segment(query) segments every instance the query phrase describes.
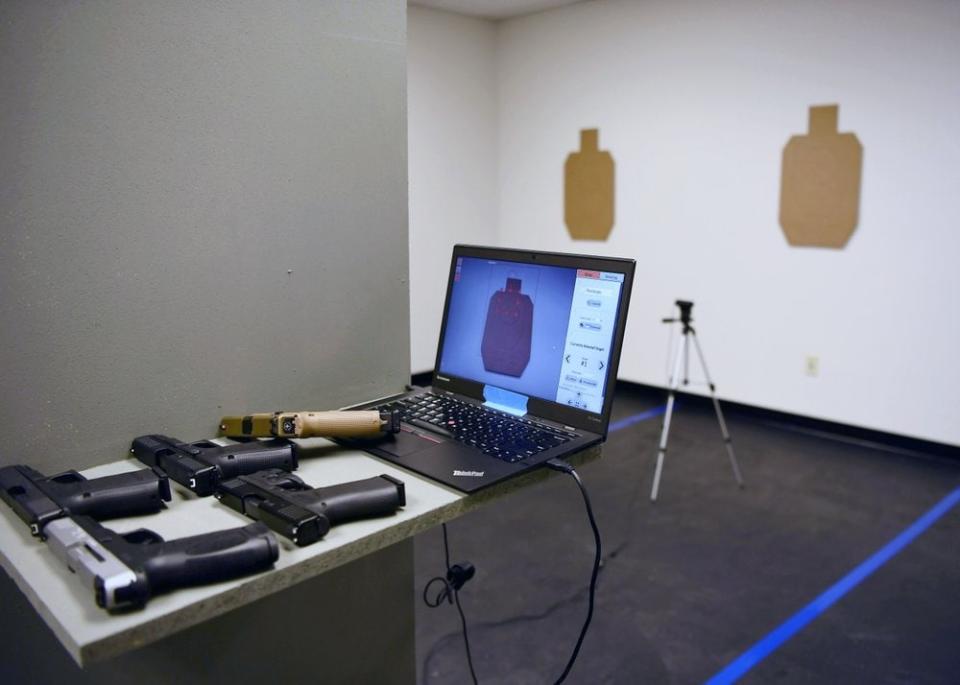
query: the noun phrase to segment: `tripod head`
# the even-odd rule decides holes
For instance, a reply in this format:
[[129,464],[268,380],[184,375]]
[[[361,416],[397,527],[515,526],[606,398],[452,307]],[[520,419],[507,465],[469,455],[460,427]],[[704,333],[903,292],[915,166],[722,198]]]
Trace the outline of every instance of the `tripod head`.
[[692,301],[676,300],[675,304],[680,310],[680,315],[679,319],[675,318],[666,318],[662,319],[662,323],[672,323],[679,322],[683,324],[685,333],[689,330],[691,330],[692,316],[692,308],[694,304]]

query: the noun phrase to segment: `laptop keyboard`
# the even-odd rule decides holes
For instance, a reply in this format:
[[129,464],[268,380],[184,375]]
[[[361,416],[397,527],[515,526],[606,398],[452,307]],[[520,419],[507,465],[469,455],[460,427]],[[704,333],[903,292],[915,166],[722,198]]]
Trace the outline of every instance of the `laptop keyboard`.
[[451,397],[426,393],[377,407],[382,410],[400,410],[404,422],[451,438],[476,447],[486,454],[510,463],[516,462],[567,442],[578,435],[559,429],[554,429],[532,421]]

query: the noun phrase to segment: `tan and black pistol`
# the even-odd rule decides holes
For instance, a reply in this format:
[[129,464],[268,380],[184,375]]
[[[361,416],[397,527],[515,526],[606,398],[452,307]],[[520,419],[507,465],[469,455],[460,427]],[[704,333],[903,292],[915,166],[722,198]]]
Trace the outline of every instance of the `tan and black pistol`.
[[381,436],[385,433],[396,433],[400,431],[400,411],[349,410],[345,411],[306,411],[263,413],[222,417],[219,427],[221,436],[230,438],[253,437],[301,438],[320,437],[341,438]]

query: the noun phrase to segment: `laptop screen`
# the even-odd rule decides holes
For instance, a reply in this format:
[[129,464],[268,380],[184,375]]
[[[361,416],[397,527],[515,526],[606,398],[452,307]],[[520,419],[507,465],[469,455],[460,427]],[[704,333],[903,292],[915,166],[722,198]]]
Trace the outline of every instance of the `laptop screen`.
[[464,256],[456,259],[438,368],[441,373],[598,414],[603,411],[612,346],[623,294],[624,274],[534,263]]

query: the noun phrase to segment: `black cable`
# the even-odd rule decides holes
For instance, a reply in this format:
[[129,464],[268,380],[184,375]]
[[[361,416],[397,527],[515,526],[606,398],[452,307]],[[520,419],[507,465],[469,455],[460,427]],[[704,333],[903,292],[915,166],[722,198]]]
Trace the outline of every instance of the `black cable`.
[[588,612],[580,632],[577,642],[565,668],[555,685],[558,685],[564,681],[569,673],[578,655],[591,621],[594,608],[597,579],[600,569],[602,554],[601,539],[588,494],[580,478],[572,466],[560,459],[552,459],[545,463],[549,468],[569,474],[575,481],[583,497],[590,524],[594,535],[595,543],[595,558],[590,582]]
[[474,685],[478,685],[478,680],[475,671],[472,659],[465,616],[459,598],[459,591],[454,589],[454,599],[460,618],[463,631],[464,642],[468,665]]
[[[549,606],[537,612],[514,615],[500,620],[482,622],[474,625],[475,629],[489,630],[531,621],[540,621],[547,618],[557,611],[578,600],[588,591],[588,587],[580,588]],[[628,519],[628,532],[620,544],[601,558],[600,568],[601,572],[607,567],[606,562],[614,559],[628,547],[633,537],[635,527],[635,512],[642,485],[641,481],[637,480],[633,493],[626,507],[627,513],[623,518]],[[459,630],[444,635],[435,642],[425,656],[423,667],[425,671],[429,671],[429,665],[438,653],[443,650],[452,639],[459,637]],[[426,598],[426,589],[423,597],[429,606],[433,606]],[[433,581],[443,581],[443,578],[434,578]],[[440,596],[439,601],[446,598]]]
[[[468,574],[462,565],[451,567],[450,560],[447,526],[443,522],[442,527],[446,572],[446,577],[438,576],[431,579],[425,586],[423,596],[424,601],[428,607],[436,608],[445,600],[454,603],[459,613],[468,665],[473,683],[477,685],[478,681],[473,664],[465,615],[459,599],[459,589],[473,574],[473,570],[470,566]],[[443,587],[432,602],[428,595],[430,587],[438,581]],[[425,663],[429,663],[429,656]]]
[[[569,464],[558,459],[554,459],[545,463],[549,468],[569,474],[575,481],[583,497],[589,521],[595,540],[595,556],[589,588],[588,611],[574,648],[562,673],[554,685],[558,685],[566,679],[577,658],[592,619],[595,603],[595,597],[598,578],[602,563],[602,545],[599,531],[588,494],[578,474]],[[478,683],[472,660],[465,616],[459,601],[458,590],[449,580],[452,571],[458,567],[451,567],[449,557],[449,548],[446,524],[442,524],[447,578],[438,576],[430,580],[425,587],[423,597],[428,607],[435,608],[445,600],[455,602],[460,616],[468,664],[474,685]],[[493,628],[520,621],[542,619],[551,614],[558,609],[578,599],[584,593],[582,588],[539,613],[513,617],[499,621],[480,624],[486,628]],[[424,671],[429,672],[429,665],[437,650],[457,634],[451,633],[437,641],[428,653],[424,661]],[[429,588],[435,583],[441,583],[443,587],[432,602],[429,597]],[[625,544],[613,552],[610,558],[623,548]]]
[[[544,609],[535,613],[522,614],[495,621],[482,622],[474,625],[475,630],[480,629],[484,630],[495,629],[519,623],[542,620],[548,617],[558,610],[578,600],[587,592],[588,588],[579,588],[574,592]],[[439,638],[431,647],[424,659],[423,666],[424,673],[429,673],[431,663],[438,653],[445,649],[448,643],[460,635],[460,631],[452,631]]]

